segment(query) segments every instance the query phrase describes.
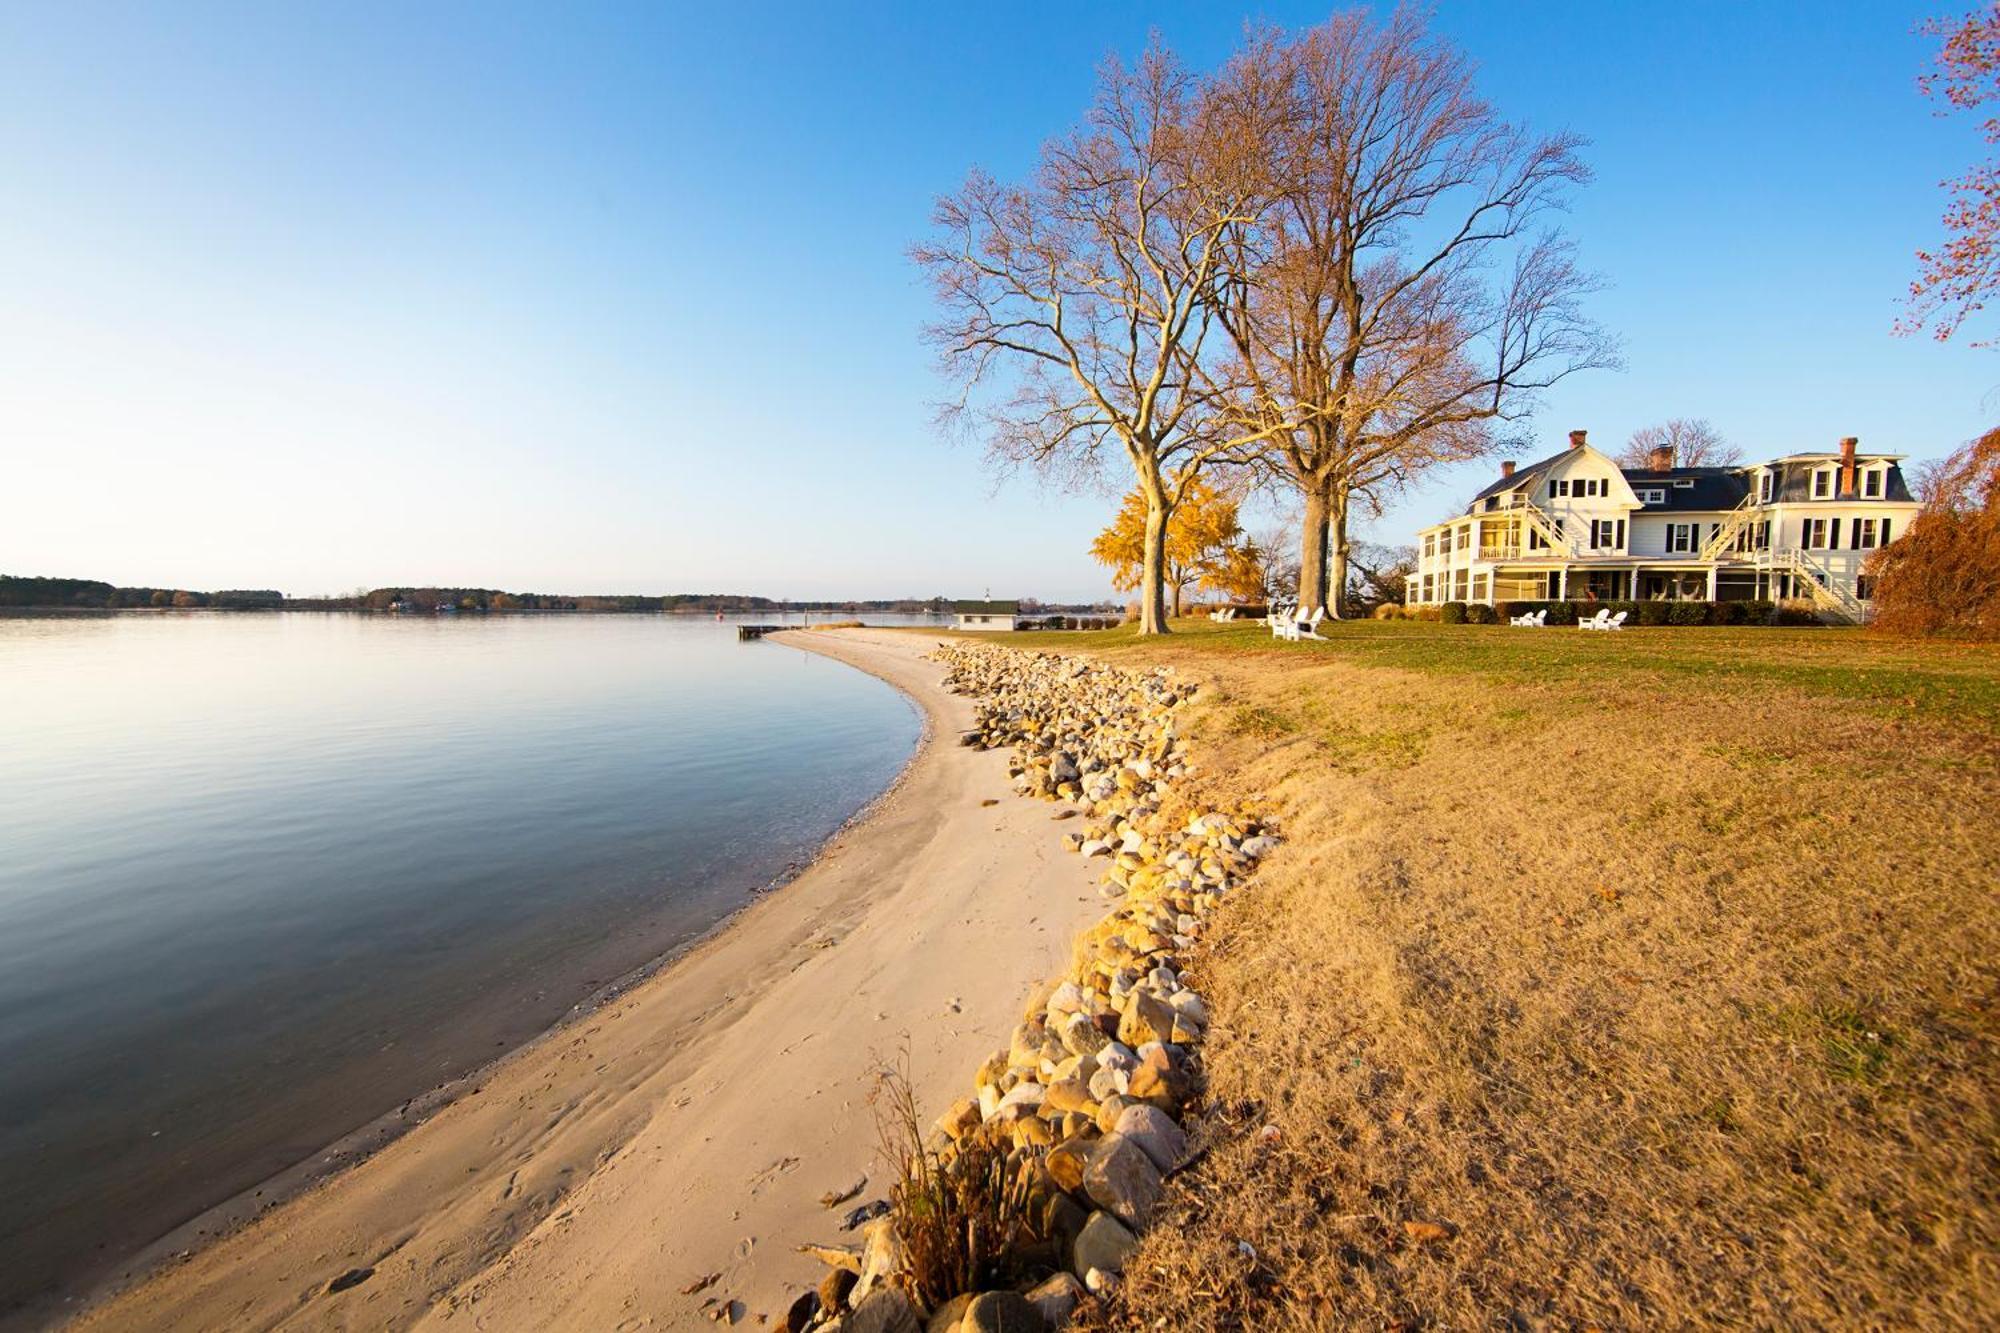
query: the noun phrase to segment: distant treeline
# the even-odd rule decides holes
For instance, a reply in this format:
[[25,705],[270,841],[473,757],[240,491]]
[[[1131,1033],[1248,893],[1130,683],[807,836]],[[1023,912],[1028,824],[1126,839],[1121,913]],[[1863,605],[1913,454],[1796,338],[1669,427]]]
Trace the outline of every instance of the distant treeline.
[[209,592],[145,587],[117,587],[103,581],[0,575],[0,607],[72,607],[90,609],[111,609],[152,607],[209,608],[234,610],[275,609],[288,604],[282,593],[275,590],[222,590]]
[[[519,593],[477,588],[401,587],[379,588],[336,597],[289,598],[274,590],[199,591],[115,586],[104,581],[0,575],[0,607],[103,609],[155,608],[267,609],[425,613],[445,611],[507,611],[761,613],[815,612],[924,614],[948,614],[952,604],[947,598],[846,601],[785,601],[749,595],[712,593],[656,596]],[[1023,610],[1042,604],[1024,600]]]
[[286,609],[373,610],[430,613],[442,610],[477,611],[670,612],[735,613],[803,611],[864,611],[918,613],[949,610],[948,599],[915,600],[786,602],[764,597],[737,594],[597,595],[522,593],[476,588],[389,587],[337,598],[291,598],[284,601]]

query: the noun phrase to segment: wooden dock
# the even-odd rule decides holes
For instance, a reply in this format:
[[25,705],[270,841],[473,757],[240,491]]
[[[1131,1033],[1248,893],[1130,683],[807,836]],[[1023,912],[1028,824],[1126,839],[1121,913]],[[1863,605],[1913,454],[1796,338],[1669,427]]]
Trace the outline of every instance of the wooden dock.
[[765,635],[794,627],[782,625],[761,624],[755,625],[747,624],[737,626],[739,641],[746,641],[760,639]]

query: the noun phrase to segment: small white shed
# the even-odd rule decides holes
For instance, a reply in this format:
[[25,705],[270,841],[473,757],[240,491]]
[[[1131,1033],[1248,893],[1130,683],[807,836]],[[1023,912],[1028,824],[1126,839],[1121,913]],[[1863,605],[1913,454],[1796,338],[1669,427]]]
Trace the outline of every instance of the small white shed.
[[972,631],[1011,631],[1017,628],[1020,615],[1020,604],[1018,600],[1002,601],[985,600],[981,601],[954,601],[953,608],[956,618],[956,629]]

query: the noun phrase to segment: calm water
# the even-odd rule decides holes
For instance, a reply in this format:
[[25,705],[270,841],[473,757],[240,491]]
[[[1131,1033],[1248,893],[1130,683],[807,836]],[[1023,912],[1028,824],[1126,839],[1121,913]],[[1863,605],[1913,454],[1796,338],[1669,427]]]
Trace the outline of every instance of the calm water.
[[921,730],[909,702],[871,676],[776,643],[737,643],[731,624],[658,616],[392,617],[192,614],[0,619],[0,1313],[53,1284],[71,1285],[198,1213],[550,1024],[595,988],[709,927],[803,857],[895,777]]

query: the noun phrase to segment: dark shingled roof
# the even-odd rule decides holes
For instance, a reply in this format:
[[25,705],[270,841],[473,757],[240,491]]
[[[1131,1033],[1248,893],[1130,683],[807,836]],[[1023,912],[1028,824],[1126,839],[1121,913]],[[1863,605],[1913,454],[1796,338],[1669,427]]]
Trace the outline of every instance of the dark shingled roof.
[[1565,451],[1523,467],[1518,467],[1512,476],[1500,477],[1476,494],[1471,503],[1471,507],[1475,507],[1483,500],[1490,496],[1515,489],[1545,472],[1567,455]]
[[[1779,502],[1794,503],[1811,501],[1811,477],[1814,471],[1830,466],[1838,470],[1839,460],[1837,454],[1791,460],[1778,465],[1780,473],[1774,497]],[[1891,462],[1888,466],[1882,499],[1897,502],[1909,502],[1913,499],[1899,464]],[[1860,465],[1867,465],[1871,460],[1865,454],[1857,460]]]
[[[1628,484],[1634,488],[1657,487],[1666,492],[1663,504],[1645,504],[1640,513],[1727,511],[1736,507],[1748,496],[1755,467],[1691,467],[1662,470],[1620,468]],[[1839,462],[1837,454],[1784,461],[1778,464],[1779,477],[1773,498],[1775,502],[1799,502],[1810,500],[1810,476],[1815,469]],[[1477,513],[1487,498],[1530,485],[1570,453],[1567,449],[1517,469],[1512,476],[1498,477],[1474,495],[1464,512]],[[1882,501],[1908,502],[1913,499],[1898,463],[1888,464]],[[1864,454],[1859,461],[1865,466],[1871,460]]]
[[956,614],[1019,615],[1020,604],[1018,600],[1004,600],[982,601],[954,601],[952,605]]
[[[1737,469],[1717,467],[1689,467],[1663,470],[1622,469],[1625,478],[1635,491],[1650,485],[1665,492],[1664,504],[1646,504],[1641,512],[1722,511],[1736,508],[1749,494],[1748,477]],[[1692,482],[1691,486],[1674,483]]]

